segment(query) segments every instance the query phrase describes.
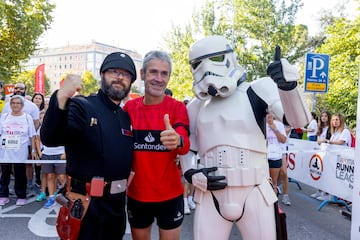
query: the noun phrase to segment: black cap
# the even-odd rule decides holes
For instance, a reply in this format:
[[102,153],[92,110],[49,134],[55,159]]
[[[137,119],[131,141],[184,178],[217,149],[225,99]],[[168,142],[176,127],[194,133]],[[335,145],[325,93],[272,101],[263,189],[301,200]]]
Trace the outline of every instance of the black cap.
[[125,53],[119,52],[115,52],[106,56],[100,68],[100,73],[102,73],[109,69],[115,68],[119,68],[128,71],[132,76],[131,80],[133,83],[136,79],[137,73],[136,75],[136,70],[135,65],[133,61],[130,56]]

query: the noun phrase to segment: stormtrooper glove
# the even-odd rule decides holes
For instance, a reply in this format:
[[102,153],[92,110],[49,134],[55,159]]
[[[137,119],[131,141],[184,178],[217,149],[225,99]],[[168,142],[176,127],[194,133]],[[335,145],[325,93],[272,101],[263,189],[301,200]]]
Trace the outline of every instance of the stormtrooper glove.
[[299,77],[299,75],[297,69],[293,66],[285,59],[284,58],[280,59],[281,54],[281,50],[279,46],[276,46],[274,60],[267,68],[267,75],[269,75],[274,81],[277,84],[278,88],[285,91],[289,91],[294,89],[297,85],[297,81]]
[[220,181],[225,179],[225,176],[210,176],[209,173],[217,170],[217,167],[210,167],[212,168],[191,169],[187,170],[184,174],[185,179],[199,189],[204,192],[207,190],[219,190],[223,189],[228,185],[224,182],[220,182]]

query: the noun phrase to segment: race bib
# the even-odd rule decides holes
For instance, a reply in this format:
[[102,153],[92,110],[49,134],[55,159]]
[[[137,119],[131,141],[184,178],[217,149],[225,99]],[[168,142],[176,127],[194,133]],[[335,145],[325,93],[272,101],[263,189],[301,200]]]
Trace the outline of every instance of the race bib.
[[20,147],[20,136],[18,135],[5,135],[2,141],[3,148],[8,149],[19,149]]

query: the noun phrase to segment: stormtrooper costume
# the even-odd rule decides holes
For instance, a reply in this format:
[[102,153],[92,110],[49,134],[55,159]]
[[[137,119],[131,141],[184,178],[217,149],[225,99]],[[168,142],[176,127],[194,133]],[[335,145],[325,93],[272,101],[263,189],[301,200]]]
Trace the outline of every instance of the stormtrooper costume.
[[[193,89],[197,98],[193,99],[187,106],[190,120],[190,131],[191,151],[180,159],[185,178],[196,187],[195,194],[195,200],[197,204],[194,220],[194,240],[225,240],[229,237],[233,224],[236,224],[244,240],[271,240],[276,239],[274,204],[277,199],[269,180],[269,172],[267,159],[266,132],[265,116],[268,110],[278,118],[284,120],[294,127],[302,127],[309,122],[310,114],[297,87],[299,76],[297,69],[290,65],[286,59],[280,59],[280,49],[277,50],[275,61],[268,68],[268,77],[261,78],[249,83],[245,81],[245,70],[238,64],[235,52],[227,40],[221,36],[210,36],[195,43],[189,50],[189,59],[194,80]],[[198,163],[196,159],[197,153],[200,158]]]

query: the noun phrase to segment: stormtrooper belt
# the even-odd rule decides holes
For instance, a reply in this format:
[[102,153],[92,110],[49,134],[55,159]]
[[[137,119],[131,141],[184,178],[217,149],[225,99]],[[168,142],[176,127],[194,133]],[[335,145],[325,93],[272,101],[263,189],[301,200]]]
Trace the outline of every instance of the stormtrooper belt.
[[243,168],[239,169],[235,168],[218,168],[218,170],[214,173],[217,175],[221,176],[225,176],[225,181],[227,182],[227,186],[251,186],[261,184],[267,176],[266,171],[266,169],[262,168]]
[[200,158],[200,167],[219,167],[215,174],[225,176],[228,186],[248,186],[260,184],[263,182],[264,178],[267,178],[268,172],[266,154],[245,149],[238,148],[227,146],[217,146],[204,154],[204,157]]

